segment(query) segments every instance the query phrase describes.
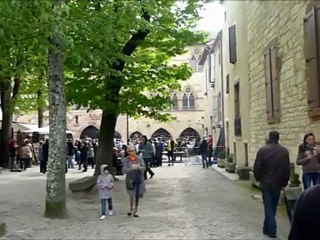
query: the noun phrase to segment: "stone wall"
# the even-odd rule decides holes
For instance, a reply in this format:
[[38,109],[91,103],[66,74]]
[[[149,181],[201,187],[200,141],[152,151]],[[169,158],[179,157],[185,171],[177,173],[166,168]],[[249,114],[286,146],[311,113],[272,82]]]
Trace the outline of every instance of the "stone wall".
[[[251,98],[250,102],[251,106],[251,118],[250,122],[251,126],[250,159],[252,164],[258,148],[264,145],[267,134],[270,130],[278,130],[280,133],[280,143],[287,147],[290,152],[291,161],[294,162],[296,158],[298,145],[302,142],[303,136],[305,133],[310,131],[314,133],[319,140],[320,136],[320,126],[319,121],[313,121],[312,123],[307,114],[307,104],[306,83],[304,75],[305,67],[305,61],[303,49],[304,45],[303,26],[303,21],[306,11],[306,1],[247,1],[248,31],[249,66],[250,66],[249,75],[251,90]],[[277,37],[280,60],[280,93],[281,97],[280,106],[280,122],[275,124],[267,124],[266,105],[265,76],[264,71],[264,59],[263,52],[268,43]]]
[[[223,62],[224,74],[225,106],[225,121],[226,147],[229,148],[231,154],[234,154],[237,162],[237,166],[240,167],[247,165],[248,157],[248,146],[250,139],[250,92],[248,70],[248,57],[247,34],[247,27],[246,4],[242,1],[224,1],[223,4],[226,10],[225,21],[225,25],[223,29]],[[237,60],[233,65],[229,60],[229,29],[232,25],[236,25],[236,42]],[[235,136],[235,85],[239,83],[239,100],[241,123],[241,136]],[[225,90],[229,84],[229,93]],[[227,74],[229,77],[229,83],[227,84]]]

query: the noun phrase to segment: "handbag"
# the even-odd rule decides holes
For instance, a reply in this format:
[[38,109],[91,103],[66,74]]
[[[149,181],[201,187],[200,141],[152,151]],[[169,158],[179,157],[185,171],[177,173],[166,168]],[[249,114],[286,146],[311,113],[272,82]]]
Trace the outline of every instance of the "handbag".
[[130,180],[130,179],[126,181],[126,188],[129,190],[133,190],[134,189],[133,180]]

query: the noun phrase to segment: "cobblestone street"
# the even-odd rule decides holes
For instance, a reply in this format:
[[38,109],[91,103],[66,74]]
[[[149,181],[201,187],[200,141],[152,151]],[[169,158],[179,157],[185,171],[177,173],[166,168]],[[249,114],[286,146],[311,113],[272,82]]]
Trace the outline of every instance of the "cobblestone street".
[[[0,211],[4,216],[7,227],[7,234],[3,239],[267,239],[261,232],[263,214],[261,201],[252,197],[259,192],[250,187],[248,182],[231,181],[227,178],[213,169],[204,169],[195,161],[186,163],[178,163],[173,167],[164,166],[160,168],[155,168],[155,177],[147,182],[147,192],[141,201],[139,210],[140,218],[127,217],[128,201],[122,177],[116,184],[114,196],[114,216],[108,217],[103,221],[99,221],[99,201],[96,191],[86,195],[74,194],[68,191],[67,206],[70,218],[66,220],[52,220],[43,218],[45,195],[45,176],[39,173],[38,168],[33,168],[21,173],[10,173],[3,171],[0,175]],[[289,228],[289,223],[281,206],[278,215],[279,239],[286,239]],[[87,175],[92,175],[92,170],[86,174],[73,169],[67,175],[68,182]]]

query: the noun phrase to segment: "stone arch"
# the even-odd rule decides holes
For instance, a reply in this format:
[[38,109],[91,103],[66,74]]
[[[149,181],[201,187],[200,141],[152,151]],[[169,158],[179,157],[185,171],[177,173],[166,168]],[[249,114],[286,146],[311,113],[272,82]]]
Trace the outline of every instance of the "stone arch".
[[172,139],[172,136],[167,130],[163,128],[160,128],[154,132],[151,137],[151,139],[155,139],[160,137],[161,139],[165,141],[170,139],[171,137]]
[[129,138],[131,139],[135,139],[140,138],[144,135],[138,131],[134,131],[136,132],[131,133]]
[[122,139],[122,138],[121,134],[117,131],[115,130],[114,134],[114,138],[118,139]]
[[[83,139],[87,137],[93,139],[97,139],[99,138],[99,134],[100,130],[96,127],[92,125],[90,125],[83,129],[83,130],[80,135],[80,139]],[[119,139],[123,138],[122,137],[121,134],[117,131],[115,131],[114,136],[114,138]]]
[[80,135],[80,139],[83,139],[87,137],[93,139],[98,139],[99,137],[99,129],[96,127],[92,125],[90,125],[83,129],[83,130]]
[[184,130],[183,131],[180,135],[179,138],[182,139],[187,138],[191,139],[200,140],[201,138],[199,133],[194,129],[189,127],[190,128],[187,128]]

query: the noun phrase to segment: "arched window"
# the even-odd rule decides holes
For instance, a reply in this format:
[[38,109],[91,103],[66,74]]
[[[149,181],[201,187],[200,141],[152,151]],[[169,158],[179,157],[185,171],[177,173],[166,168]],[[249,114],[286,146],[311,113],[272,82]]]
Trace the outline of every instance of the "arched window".
[[182,139],[198,140],[200,140],[200,136],[198,132],[195,129],[191,128],[187,128],[181,133],[179,138]]
[[182,101],[183,101],[183,109],[195,109],[195,98],[192,88],[191,90],[191,86],[186,86],[184,90],[184,93]]
[[86,127],[82,132],[80,136],[80,139],[90,138],[93,139],[98,139],[99,137],[99,129],[94,126],[90,125],[91,126]]
[[172,137],[170,133],[166,130],[162,128],[159,129],[152,134],[151,139],[155,139],[160,138],[165,141],[166,141]]
[[140,132],[136,131],[137,132],[133,132],[130,136],[129,138],[133,140],[141,138],[143,136]]
[[172,109],[178,109],[178,98],[176,94],[174,94],[172,98]]
[[188,97],[186,93],[184,93],[182,101],[183,103],[183,107],[184,109],[188,109]]
[[194,109],[195,107],[195,98],[193,94],[194,93],[190,93],[189,98],[189,107],[190,109]]

